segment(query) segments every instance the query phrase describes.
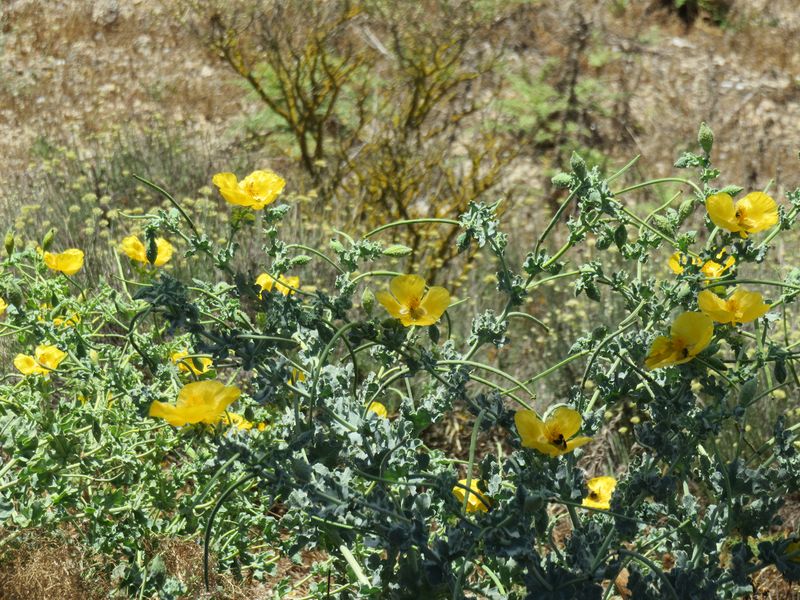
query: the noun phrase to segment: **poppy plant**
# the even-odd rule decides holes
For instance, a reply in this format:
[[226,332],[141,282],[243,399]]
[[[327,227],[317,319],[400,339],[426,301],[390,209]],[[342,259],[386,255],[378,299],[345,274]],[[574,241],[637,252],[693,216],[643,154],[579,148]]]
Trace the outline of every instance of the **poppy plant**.
[[567,453],[591,441],[591,437],[581,436],[575,437],[582,425],[581,415],[576,411],[564,406],[559,406],[543,421],[535,412],[528,410],[517,411],[514,418],[517,429],[521,438],[523,447],[531,448],[548,455],[554,457]]
[[450,294],[445,288],[437,286],[431,287],[425,290],[426,284],[425,280],[417,275],[401,275],[393,278],[390,283],[390,291],[380,291],[375,296],[392,317],[400,320],[403,325],[407,327],[412,325],[425,326],[432,325],[438,321],[450,304]]

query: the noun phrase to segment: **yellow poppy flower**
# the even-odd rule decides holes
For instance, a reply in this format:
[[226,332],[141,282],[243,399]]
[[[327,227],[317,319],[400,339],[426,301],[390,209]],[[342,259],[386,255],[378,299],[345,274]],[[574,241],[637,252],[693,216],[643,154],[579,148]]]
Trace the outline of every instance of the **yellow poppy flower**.
[[4,300],[4,299],[0,297],[0,316],[2,316],[5,312],[8,307],[8,305]]
[[36,348],[33,356],[29,355],[18,354],[13,361],[15,367],[24,375],[41,374],[45,375],[56,369],[62,361],[66,358],[67,354],[55,346],[49,345],[39,345]]
[[174,405],[159,401],[154,401],[151,405],[149,412],[150,417],[159,417],[164,419],[173,426],[183,426],[189,424],[200,423],[213,424],[219,422],[228,406],[236,400],[242,394],[236,386],[226,386],[220,382],[215,381],[202,381],[189,383],[182,388]]
[[719,193],[709,196],[706,200],[706,207],[711,221],[717,226],[732,232],[738,232],[742,238],[747,238],[749,234],[760,232],[770,228],[778,222],[778,210],[776,202],[769,196],[762,192],[752,192],[737,202],[727,193]]
[[294,293],[293,288],[298,289],[300,282],[299,277],[295,276],[287,277],[280,275],[277,282],[268,273],[261,273],[257,278],[255,282],[261,289],[259,296],[265,291],[271,292],[274,286],[277,291],[286,296]]
[[587,483],[589,494],[582,500],[582,505],[586,507],[607,510],[610,508],[610,501],[617,482],[614,477],[606,476],[591,478]]
[[372,412],[381,418],[387,418],[388,412],[386,408],[382,403],[376,402],[371,402],[367,409],[368,412]]
[[679,315],[672,324],[669,336],[660,336],[656,338],[645,360],[645,366],[651,370],[666,366],[683,364],[691,360],[708,346],[713,336],[713,322],[705,313],[688,311]]
[[733,324],[750,322],[762,316],[769,311],[770,306],[763,301],[762,295],[758,292],[750,292],[740,288],[736,288],[730,297],[726,299],[720,297],[710,290],[703,290],[698,295],[698,302],[699,308],[716,322]]
[[375,296],[393,318],[399,319],[404,326],[428,326],[437,322],[450,304],[450,296],[446,288],[435,286],[430,288],[425,292],[426,281],[421,277],[416,275],[401,275],[393,278],[390,283],[390,292],[380,291]]
[[227,412],[223,412],[219,420],[223,424],[236,426],[239,430],[250,430],[256,425],[249,421],[239,414]]
[[[468,496],[466,510],[468,512],[474,512],[479,511],[487,513],[492,502],[480,488],[477,480],[473,478],[469,487],[470,489]],[[458,485],[453,487],[452,492],[462,504],[467,493],[466,487],[467,485],[467,479],[460,479]]]
[[43,257],[44,263],[52,270],[58,271],[70,276],[75,274],[82,268],[84,261],[84,252],[78,249],[69,249],[59,253],[44,252]]
[[[720,277],[735,264],[735,260],[733,256],[729,255],[722,264],[713,260],[709,260],[704,263],[698,258],[692,258],[692,264],[698,266],[702,265],[700,269],[707,279],[715,279]],[[668,264],[671,270],[676,274],[681,274],[685,269],[684,265],[686,264],[688,257],[679,252],[675,252],[669,259]],[[724,249],[717,255],[716,259],[722,259],[725,253]]]
[[[123,239],[119,248],[126,255],[133,260],[141,263],[150,264],[146,255],[146,248],[143,242],[136,236],[128,236]],[[176,248],[164,238],[159,237],[155,240],[156,244],[157,252],[156,258],[153,264],[157,267],[161,267],[171,259]]]
[[283,190],[285,186],[285,180],[274,172],[267,170],[256,170],[239,182],[235,174],[227,172],[215,174],[212,180],[225,200],[233,204],[250,208],[254,210],[260,210],[273,202]]
[[559,406],[553,410],[549,417],[544,422],[535,412],[528,410],[521,410],[516,412],[514,418],[516,426],[522,441],[522,447],[533,448],[552,457],[567,453],[591,441],[590,437],[581,436],[573,437],[580,429],[582,425],[582,418],[578,412],[565,406]]
[[207,357],[189,357],[189,352],[185,350],[183,351],[178,351],[172,354],[171,357],[172,362],[178,366],[179,370],[188,373],[192,373],[195,375],[200,375],[209,371],[212,366],[212,360]]

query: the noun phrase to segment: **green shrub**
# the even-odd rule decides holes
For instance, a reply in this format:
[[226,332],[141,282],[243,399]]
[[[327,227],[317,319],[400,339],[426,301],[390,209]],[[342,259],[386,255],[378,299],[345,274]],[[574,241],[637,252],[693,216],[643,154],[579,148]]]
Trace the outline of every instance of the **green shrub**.
[[[55,370],[42,375],[7,373],[0,391],[0,439],[4,456],[0,505],[15,529],[79,521],[90,544],[128,559],[120,568],[127,590],[179,594],[154,558],[141,562],[139,538],[159,534],[193,535],[205,524],[205,540],[223,559],[247,567],[249,536],[260,533],[266,546],[290,553],[315,548],[328,557],[310,597],[407,598],[600,598],[610,596],[621,572],[635,598],[740,598],[751,591],[751,575],[773,564],[790,581],[800,576],[796,534],[774,534],[785,498],[798,490],[797,416],[785,409],[766,432],[747,428],[763,407],[797,391],[795,330],[791,325],[800,283],[800,268],[769,274],[771,242],[797,225],[800,189],[778,205],[763,192],[741,196],[738,186],[716,187],[719,174],[710,161],[714,135],[704,125],[699,140],[704,151],[680,156],[676,168],[697,170],[698,181],[673,176],[617,189],[618,172],[606,177],[573,154],[570,172],[554,179],[570,192],[522,260],[513,259],[495,205],[471,203],[457,219],[411,219],[382,224],[358,239],[341,234],[324,249],[282,239],[282,224],[294,208],[290,203],[270,203],[261,213],[241,205],[231,212],[231,239],[220,245],[200,233],[178,202],[149,216],[145,242],[149,261],[156,259],[155,235],[185,239],[185,261],[213,263],[221,279],[184,281],[144,266],[134,299],[102,282],[85,287],[81,275],[52,274],[34,250],[10,251],[0,278],[0,294],[8,304],[0,328],[27,355],[38,345],[57,346],[66,356],[41,348],[38,362]],[[492,259],[500,308],[491,310],[449,296],[447,286],[424,288],[424,278],[388,268],[410,250],[398,243],[399,229],[421,226],[450,229],[458,252],[479,251]],[[546,286],[567,281],[589,305],[582,333],[548,369],[516,376],[493,362],[503,348],[543,328],[538,319],[522,309],[524,300]],[[472,414],[469,448],[463,459],[425,434],[460,409]],[[236,244],[260,226],[270,264],[261,282],[235,269]],[[646,187],[678,182],[689,194],[674,208],[674,197],[643,216],[627,199]],[[612,438],[623,448],[608,452],[607,416],[632,405],[638,413],[630,436]],[[543,392],[552,373],[579,365],[581,373],[562,397]],[[251,194],[271,201],[280,189],[245,185],[227,195],[246,205]],[[199,359],[185,373],[172,363],[172,353],[185,350]],[[626,311],[618,321],[604,311],[612,297]],[[552,233],[567,226],[562,246],[550,248]],[[15,360],[22,372],[35,367],[36,359]],[[625,464],[596,460],[602,455],[627,457]],[[310,279],[325,268],[333,285]],[[674,256],[666,278],[663,250]],[[56,313],[74,324],[53,325]],[[72,482],[73,469],[89,479]],[[39,320],[42,303],[54,307]]]

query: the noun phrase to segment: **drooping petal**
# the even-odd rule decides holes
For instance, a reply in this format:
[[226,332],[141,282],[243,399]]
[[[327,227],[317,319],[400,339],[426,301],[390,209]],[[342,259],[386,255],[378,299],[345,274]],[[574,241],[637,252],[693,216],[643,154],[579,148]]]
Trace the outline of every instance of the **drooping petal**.
[[417,302],[421,300],[425,289],[425,280],[417,275],[409,274],[407,275],[400,275],[393,278],[390,283],[390,290],[392,294],[399,303],[404,306],[408,306],[413,302]]
[[156,238],[157,256],[154,265],[158,267],[162,266],[170,260],[174,254],[175,248],[170,242],[163,238]]
[[299,284],[300,282],[299,277],[295,276],[285,277],[284,275],[280,275],[276,284],[276,289],[282,294],[286,296],[294,293],[294,287],[295,289],[299,288]]
[[[255,279],[255,284],[261,288],[261,293],[265,291],[271,291],[273,287],[274,283],[274,279],[270,275],[266,273],[262,273]],[[261,294],[258,296],[261,297]]]
[[38,374],[42,374],[48,371],[37,364],[33,356],[21,354],[17,354],[13,361],[14,366],[24,375]]
[[181,426],[203,422],[214,423],[214,418],[218,418],[219,413],[214,414],[209,406],[205,405],[177,406],[159,401],[155,401],[151,404],[148,416],[162,418],[170,424],[174,426]]
[[218,173],[213,176],[212,181],[214,185],[221,189],[224,188],[234,188],[238,187],[238,180],[235,174],[228,172],[221,172],[223,173]]
[[452,491],[458,500],[463,503],[466,495],[467,497],[467,512],[476,512],[474,511],[488,512],[491,501],[480,488],[477,480],[473,478],[470,483],[469,490],[469,494],[465,488],[467,487],[467,479],[462,479],[458,481],[459,485],[454,486]]
[[398,319],[401,319],[405,316],[401,313],[402,307],[400,304],[391,293],[384,291],[380,291],[375,294],[375,297],[380,304],[388,311],[391,316]]
[[122,241],[120,245],[120,250],[130,258],[138,262],[146,262],[146,250],[143,243],[141,241],[137,236],[127,236]]
[[745,217],[745,222],[748,233],[755,233],[766,230],[775,225],[778,221],[778,210],[776,202],[769,196],[762,192],[750,192],[736,204],[736,209],[741,210]]
[[242,430],[250,430],[254,427],[254,423],[250,422],[241,415],[235,413],[223,412],[219,422],[229,425],[233,425]]
[[679,339],[683,341],[688,351],[689,356],[694,356],[707,347],[713,336],[713,323],[710,317],[702,312],[686,311],[678,316],[673,323],[671,329],[671,335],[673,339]]
[[685,259],[683,254],[679,252],[675,252],[668,260],[668,265],[672,271],[676,274],[680,274],[684,272],[684,267],[681,261]]
[[555,408],[547,419],[546,426],[549,433],[556,436],[559,434],[563,436],[564,440],[567,440],[576,434],[581,429],[582,419],[580,413],[566,406],[559,406]]
[[747,291],[742,288],[737,288],[733,293],[730,300],[737,308],[736,321],[743,323],[747,323],[758,319],[769,311],[770,306],[763,301],[762,295],[758,292]]
[[567,441],[566,448],[561,453],[566,453],[571,452],[576,449],[592,441],[592,437],[582,436],[577,436]]
[[740,232],[742,229],[736,216],[736,209],[733,198],[728,193],[719,193],[709,196],[706,200],[706,207],[710,220],[717,226],[732,232]]
[[238,187],[232,187],[228,188],[220,188],[219,191],[225,200],[232,204],[245,207],[252,207],[254,203],[252,197]]
[[423,326],[426,325],[431,325],[437,322],[441,317],[450,304],[450,294],[444,287],[435,286],[430,288],[420,303],[420,307],[425,310],[425,317],[416,324]]
[[672,344],[672,340],[668,337],[664,336],[658,336],[654,341],[645,360],[645,364],[646,368],[651,370],[672,364],[677,358],[675,350]]
[[557,450],[550,442],[547,436],[547,429],[544,423],[535,412],[528,410],[520,410],[515,413],[514,419],[516,427],[520,436],[523,447],[533,448],[551,455],[553,450]]
[[727,301],[710,290],[702,290],[698,295],[697,299],[700,310],[717,322],[722,323],[728,323],[734,320],[735,316],[730,310]]

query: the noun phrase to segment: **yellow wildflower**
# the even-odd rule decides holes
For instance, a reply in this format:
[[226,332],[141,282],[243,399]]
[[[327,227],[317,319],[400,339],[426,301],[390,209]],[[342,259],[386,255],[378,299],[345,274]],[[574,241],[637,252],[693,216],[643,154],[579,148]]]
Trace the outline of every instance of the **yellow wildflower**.
[[582,500],[582,505],[586,507],[607,510],[610,508],[610,501],[617,482],[614,477],[606,476],[591,478],[587,483],[589,494]]
[[399,319],[404,326],[428,326],[437,322],[450,304],[450,296],[446,288],[435,286],[430,288],[425,292],[426,281],[421,277],[416,275],[401,275],[393,278],[390,283],[390,292],[381,291],[376,294],[376,298],[384,307],[392,317]]
[[242,430],[250,430],[256,425],[248,420],[241,415],[235,413],[223,412],[218,422],[228,425],[233,425]]
[[709,196],[706,200],[706,207],[711,221],[720,228],[739,234],[743,238],[747,238],[749,234],[760,232],[770,228],[778,222],[778,211],[776,202],[769,196],[762,192],[752,192],[737,202],[727,193],[719,193]]
[[84,252],[78,249],[69,249],[59,253],[44,252],[43,257],[44,263],[52,270],[58,271],[70,276],[75,274],[82,268],[84,261]]
[[41,374],[45,375],[56,369],[62,361],[66,358],[67,354],[55,346],[49,345],[40,345],[36,347],[33,357],[30,355],[18,354],[13,361],[15,367],[24,375]]
[[582,418],[578,412],[565,406],[559,406],[553,410],[549,417],[544,422],[535,412],[528,410],[521,410],[516,412],[514,418],[516,426],[522,441],[522,447],[533,448],[552,457],[567,453],[591,441],[590,437],[581,436],[573,437],[580,429],[582,425]]
[[0,298],[0,316],[2,316],[5,312],[8,307],[8,305],[1,296]]
[[77,313],[75,313],[70,317],[66,318],[58,317],[53,318],[53,324],[57,326],[73,327],[79,323],[81,319]]
[[188,373],[192,373],[195,375],[200,375],[209,371],[212,366],[212,360],[207,357],[190,357],[187,350],[174,352],[171,356],[172,362],[178,366],[179,370]]
[[286,296],[294,293],[293,288],[298,289],[300,282],[299,277],[295,276],[287,277],[279,275],[277,283],[273,277],[266,273],[261,273],[257,278],[255,284],[260,287],[259,298],[264,291],[272,292],[273,286],[281,293]]
[[386,407],[381,403],[373,401],[367,408],[368,412],[372,412],[381,418],[387,418],[388,413]]
[[761,293],[747,291],[742,288],[736,288],[730,297],[726,299],[720,297],[710,290],[703,290],[698,295],[698,302],[699,308],[716,322],[733,324],[750,322],[762,316],[769,311],[770,306],[764,302]]
[[164,419],[173,426],[181,426],[196,423],[214,424],[222,420],[223,414],[229,405],[239,398],[241,392],[236,386],[226,386],[217,380],[188,383],[181,389],[174,405],[159,401],[153,401],[148,414],[152,417],[159,417]]
[[[735,264],[735,258],[729,255],[722,264],[713,260],[708,260],[704,264],[700,258],[692,257],[692,264],[698,266],[702,265],[700,269],[707,279],[715,279],[720,277]],[[681,274],[685,270],[685,266],[688,257],[679,252],[675,252],[669,259],[668,264],[672,271],[677,274]],[[721,260],[726,253],[723,249],[716,258]]]
[[488,512],[492,502],[480,488],[477,480],[473,478],[469,487],[470,491],[466,491],[467,483],[467,479],[462,479],[457,483],[461,484],[453,487],[452,492],[461,503],[464,503],[464,498],[468,495],[466,510],[468,512],[476,512],[474,511]]
[[274,201],[285,187],[285,180],[274,172],[267,170],[256,170],[239,182],[235,174],[227,172],[215,174],[212,180],[225,200],[233,204],[250,208],[254,210],[260,210]]
[[651,370],[665,366],[682,364],[691,360],[708,346],[713,336],[713,322],[708,316],[700,312],[687,311],[679,315],[672,324],[669,336],[660,336],[656,338],[645,361],[645,366]]
[[[126,255],[133,260],[141,263],[150,264],[146,255],[146,248],[143,242],[136,236],[128,236],[123,239],[119,248]],[[160,237],[155,240],[156,244],[157,252],[156,258],[153,264],[157,267],[160,267],[167,263],[173,256],[175,248],[170,242]]]

